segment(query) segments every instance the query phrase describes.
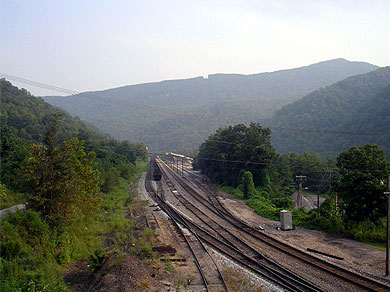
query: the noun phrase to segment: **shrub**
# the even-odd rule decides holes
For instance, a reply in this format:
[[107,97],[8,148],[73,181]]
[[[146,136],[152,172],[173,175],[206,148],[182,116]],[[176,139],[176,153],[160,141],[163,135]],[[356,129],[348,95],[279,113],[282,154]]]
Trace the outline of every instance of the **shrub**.
[[280,209],[278,208],[273,204],[266,198],[259,194],[256,194],[246,201],[247,205],[253,209],[258,215],[276,220],[279,220],[279,213]]
[[1,231],[0,235],[1,247],[0,271],[1,277],[0,287],[2,287],[2,291],[49,291],[67,291],[65,287],[58,267],[52,253],[55,245],[50,233],[50,229],[47,223],[41,219],[41,214],[30,210],[26,210],[17,212],[1,219]]
[[108,256],[106,252],[105,252],[100,248],[98,249],[96,249],[94,253],[89,257],[88,266],[88,268],[95,271],[99,269],[102,265],[104,261],[107,257]]
[[271,203],[273,204],[278,208],[284,209],[288,209],[292,208],[293,204],[293,202],[289,197],[285,196],[282,197],[274,198],[271,199]]

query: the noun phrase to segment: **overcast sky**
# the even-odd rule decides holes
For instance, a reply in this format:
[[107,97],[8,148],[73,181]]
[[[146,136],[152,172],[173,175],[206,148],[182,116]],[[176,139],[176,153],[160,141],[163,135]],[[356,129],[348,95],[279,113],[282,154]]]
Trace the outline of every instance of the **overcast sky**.
[[[355,1],[345,0],[302,0],[206,1],[167,0],[161,1],[116,1],[80,0],[76,1],[36,0],[30,1],[0,0],[0,72],[78,91],[96,90],[146,82],[203,76],[214,73],[235,73],[250,74],[304,66],[321,61],[337,58],[343,58],[353,61],[363,61],[382,66],[390,65],[390,0]],[[17,86],[26,88],[36,95],[56,95],[56,93],[12,82]]]

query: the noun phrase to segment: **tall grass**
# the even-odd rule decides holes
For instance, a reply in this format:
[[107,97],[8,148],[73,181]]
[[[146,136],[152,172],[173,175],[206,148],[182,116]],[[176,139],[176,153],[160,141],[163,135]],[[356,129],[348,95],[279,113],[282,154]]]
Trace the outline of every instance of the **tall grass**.
[[[112,240],[113,247],[119,247],[130,250],[136,254],[151,249],[150,239],[151,235],[149,230],[145,231],[143,235],[139,236],[135,233],[135,223],[129,215],[129,209],[132,203],[132,194],[135,190],[135,185],[130,183],[135,179],[135,172],[130,179],[120,178],[118,184],[109,192],[103,195],[100,209],[96,217],[82,223],[66,226],[51,226],[43,220],[40,213],[32,210],[19,211],[9,216],[0,219],[0,276],[0,283],[1,291],[14,291],[25,292],[36,291],[55,292],[70,291],[66,288],[61,275],[66,265],[80,259],[85,259],[94,254],[107,243],[107,238]],[[1,206],[7,206],[21,201],[22,195],[17,196],[1,185],[0,191],[3,204]],[[137,161],[137,172],[146,170],[147,162]],[[8,199],[13,196],[14,200]]]

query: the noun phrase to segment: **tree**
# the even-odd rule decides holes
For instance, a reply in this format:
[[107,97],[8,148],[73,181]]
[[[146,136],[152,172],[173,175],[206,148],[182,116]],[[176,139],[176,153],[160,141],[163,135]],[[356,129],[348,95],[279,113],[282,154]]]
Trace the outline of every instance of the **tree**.
[[23,163],[29,153],[24,141],[16,136],[13,130],[7,127],[2,127],[0,131],[1,132],[0,149],[0,182],[15,190],[19,191],[23,190],[24,185],[23,182]]
[[250,171],[246,171],[243,175],[243,187],[244,199],[249,199],[255,192],[255,187],[254,185],[252,173]]
[[275,155],[274,149],[271,145],[270,138],[271,131],[267,128],[263,128],[258,124],[252,123],[248,126],[241,124],[218,129],[215,134],[209,136],[207,140],[200,146],[198,156],[195,163],[200,170],[215,182],[227,185],[236,186],[242,183],[239,173],[241,169],[246,171],[250,170],[253,176],[255,186],[268,187],[269,184],[268,169]]
[[[32,155],[28,162],[26,169],[31,187],[31,197],[28,203],[32,208],[41,212],[45,219],[58,223],[71,223],[93,215],[98,208],[99,196],[100,175],[94,162],[94,153],[86,154],[83,149],[82,143],[75,138],[64,142],[59,147],[53,144],[45,145],[32,145],[31,149]],[[48,137],[54,137],[54,133],[49,133]]]
[[[289,165],[292,173],[292,177],[294,178],[298,175],[303,175],[307,177],[305,184],[311,190],[315,189],[316,190],[319,183],[325,174],[328,166],[328,164],[324,162],[319,158],[317,154],[313,153],[305,153],[299,154],[295,153],[291,153],[283,154],[282,157],[287,160]],[[322,189],[326,190],[327,188]]]
[[374,144],[367,144],[362,147],[351,147],[350,149],[339,154],[337,160],[337,165],[340,169],[340,181],[335,185],[335,189],[339,196],[341,203],[341,207],[347,220],[351,220],[355,222],[360,222],[366,219],[374,221],[381,217],[385,216],[386,210],[386,200],[384,194],[384,186],[381,186],[380,181],[385,181],[390,168],[388,163],[385,158],[384,151]]

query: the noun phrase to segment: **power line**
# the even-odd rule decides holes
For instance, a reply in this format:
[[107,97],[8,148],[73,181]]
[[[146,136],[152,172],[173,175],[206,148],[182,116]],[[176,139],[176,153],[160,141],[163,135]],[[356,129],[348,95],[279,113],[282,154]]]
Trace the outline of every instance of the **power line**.
[[[139,106],[154,110],[171,112],[177,114],[177,112],[182,114],[202,117],[206,117],[205,115],[194,114],[182,111],[175,110],[163,109],[158,107],[141,104],[122,101],[116,100],[117,99],[103,97],[95,94],[87,93],[83,93],[68,89],[52,85],[50,85],[7,74],[0,72],[0,76],[2,76],[7,79],[26,84],[59,92],[73,95],[80,94],[84,97],[96,99],[97,98],[101,99],[106,102]],[[390,133],[388,134],[370,133],[356,132],[338,131],[322,129],[312,129],[300,127],[274,126],[267,126],[273,128],[294,130],[305,131],[333,133],[339,134],[354,135],[388,136],[390,136]],[[199,158],[198,156],[197,160],[209,160],[223,162],[240,163],[244,164],[261,165],[270,165],[269,161],[260,162],[256,162],[235,160],[231,160],[208,158]],[[236,145],[242,145],[250,147],[257,147],[260,145],[254,145],[237,142],[232,142],[216,140],[210,141],[220,143]],[[363,170],[357,169],[353,170],[349,169],[343,169],[350,171],[376,172],[380,172],[383,170]],[[286,165],[292,168],[301,168],[306,166],[298,166]],[[333,168],[334,171],[342,169],[337,168]],[[136,128],[145,129],[137,126],[133,126]],[[206,116],[214,118],[216,118],[212,116]],[[155,154],[161,154],[160,152]]]
[[[242,123],[244,122],[241,120],[216,117],[211,115],[207,115],[187,112],[182,110],[172,110],[155,106],[148,105],[126,101],[124,101],[91,93],[84,93],[60,87],[39,82],[15,76],[4,73],[0,73],[1,76],[7,79],[37,87],[71,95],[75,95],[79,94],[83,97],[93,99],[99,99],[102,101],[112,103],[127,105],[139,107],[151,110],[170,114],[181,115],[203,119],[207,118],[225,122]],[[367,136],[373,136],[386,137],[390,136],[390,133],[376,133],[370,132],[348,131],[343,131],[330,129],[312,128],[290,126],[278,125],[263,125],[263,128],[267,128],[303,132],[310,132],[328,134],[354,135]],[[220,142],[223,143],[233,143],[231,142]],[[241,143],[236,143],[239,144],[246,145]]]
[[[210,158],[198,157],[195,159],[200,160],[208,161],[225,162],[241,164],[246,164],[246,168],[255,170],[257,168],[249,168],[248,165],[274,166],[273,161],[260,161],[256,162],[240,160],[232,160],[222,159]],[[381,173],[385,170],[381,169],[349,169],[334,167],[329,167],[325,166],[322,170],[312,171],[314,170],[305,170],[304,173],[316,173],[333,172],[337,172],[342,170],[346,171],[355,172],[380,173]],[[306,165],[300,165],[284,164],[281,166],[286,166],[290,168],[290,170],[295,169],[301,170],[303,172],[302,168],[307,167]],[[150,152],[148,154],[157,155],[166,155],[166,153]],[[243,169],[239,167],[229,166],[226,168],[233,169]]]

